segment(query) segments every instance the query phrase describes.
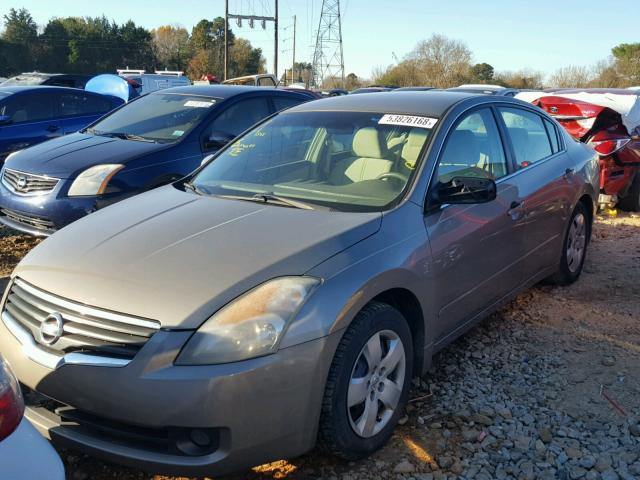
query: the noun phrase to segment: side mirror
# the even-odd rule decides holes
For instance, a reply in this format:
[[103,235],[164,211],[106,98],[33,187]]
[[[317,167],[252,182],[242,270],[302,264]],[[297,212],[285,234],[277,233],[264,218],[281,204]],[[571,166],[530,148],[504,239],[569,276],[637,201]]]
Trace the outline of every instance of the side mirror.
[[496,198],[497,188],[495,181],[491,179],[479,177],[453,177],[448,183],[439,183],[434,191],[433,200],[438,204],[477,204],[490,202]]
[[226,132],[217,131],[213,131],[210,135],[204,142],[204,146],[205,150],[218,150],[224,146],[236,137]]
[[0,115],[0,125],[7,125],[13,122],[11,116],[5,115]]

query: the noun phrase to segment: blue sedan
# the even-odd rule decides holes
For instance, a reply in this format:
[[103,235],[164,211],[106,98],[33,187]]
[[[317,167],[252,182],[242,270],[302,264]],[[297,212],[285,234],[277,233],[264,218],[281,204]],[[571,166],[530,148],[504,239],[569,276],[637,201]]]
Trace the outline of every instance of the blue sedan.
[[138,98],[111,113],[80,132],[47,142],[9,155],[2,170],[0,188],[0,222],[17,230],[36,235],[47,235],[96,210],[131,196],[181,178],[196,169],[204,160],[246,129],[274,113],[309,100],[308,95],[292,91],[254,87],[219,85],[180,87],[158,91]]
[[97,94],[73,88],[33,86],[12,86],[8,87],[0,87],[0,164],[10,153],[47,140],[76,132],[101,117],[106,113],[123,104],[123,100],[117,97]]

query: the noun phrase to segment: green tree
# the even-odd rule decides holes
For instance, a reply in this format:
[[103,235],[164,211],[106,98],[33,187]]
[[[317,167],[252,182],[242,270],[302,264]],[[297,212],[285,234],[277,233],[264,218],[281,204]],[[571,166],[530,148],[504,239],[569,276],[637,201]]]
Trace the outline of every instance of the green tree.
[[37,36],[37,25],[28,10],[24,8],[18,10],[11,8],[8,14],[4,15],[5,29],[2,38],[6,41],[11,43],[26,44],[34,40]]
[[160,67],[172,70],[186,70],[190,54],[189,35],[187,29],[166,25],[152,30],[153,46],[156,59]]
[[622,81],[625,86],[637,85],[640,84],[640,43],[636,43],[630,44],[624,43],[616,46],[611,50],[615,60],[615,68]]
[[481,63],[471,66],[471,75],[474,81],[484,83],[488,83],[492,81],[494,76],[494,67],[487,63]]

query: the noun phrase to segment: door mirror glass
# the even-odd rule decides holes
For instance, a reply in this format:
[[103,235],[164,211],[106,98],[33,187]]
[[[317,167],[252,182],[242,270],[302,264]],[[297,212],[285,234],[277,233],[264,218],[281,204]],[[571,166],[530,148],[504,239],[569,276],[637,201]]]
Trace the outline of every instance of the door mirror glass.
[[12,121],[12,120],[11,116],[7,115],[0,115],[0,125],[6,125],[11,123]]
[[219,131],[213,131],[205,141],[204,146],[205,150],[218,150],[234,139],[234,135],[225,132]]
[[438,183],[434,192],[434,202],[438,204],[477,204],[490,202],[496,198],[497,188],[495,181],[489,178],[473,177],[454,177],[446,183]]

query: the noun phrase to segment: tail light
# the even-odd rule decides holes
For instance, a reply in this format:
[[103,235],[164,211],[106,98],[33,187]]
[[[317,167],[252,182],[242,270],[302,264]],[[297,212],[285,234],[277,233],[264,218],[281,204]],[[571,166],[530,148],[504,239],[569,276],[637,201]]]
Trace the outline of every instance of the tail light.
[[9,436],[18,426],[21,422],[24,410],[24,405],[22,395],[17,380],[2,358],[0,356],[0,441]]
[[629,138],[624,139],[613,139],[598,141],[589,141],[588,144],[593,147],[600,156],[607,156],[612,154],[620,150],[630,142]]

